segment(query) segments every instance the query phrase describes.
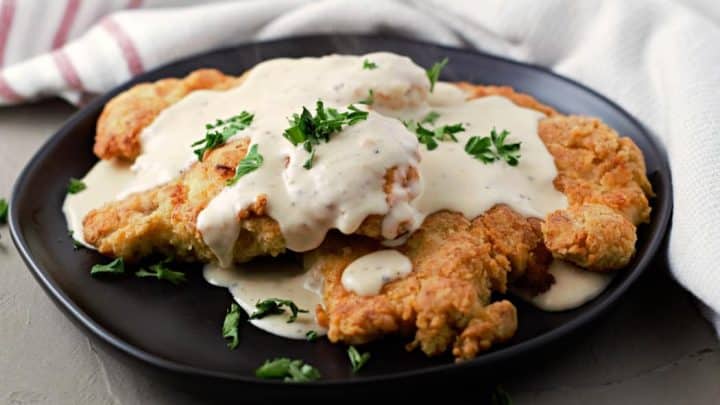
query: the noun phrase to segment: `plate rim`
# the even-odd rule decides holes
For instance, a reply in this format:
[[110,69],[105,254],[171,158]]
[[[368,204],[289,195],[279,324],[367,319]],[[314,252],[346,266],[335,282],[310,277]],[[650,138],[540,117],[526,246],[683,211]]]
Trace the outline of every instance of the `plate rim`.
[[13,242],[26,265],[46,293],[70,320],[116,350],[155,367],[187,375],[222,379],[256,385],[277,386],[287,386],[283,381],[258,379],[254,377],[189,365],[167,359],[134,346],[103,327],[77,305],[62,289],[59,284],[34,261],[28,244],[21,230],[21,220],[18,216],[16,207],[19,190],[25,187],[31,174],[39,163],[45,159],[55,144],[59,142],[96,108],[103,105],[118,93],[163,69],[215,54],[221,54],[244,47],[270,45],[282,42],[317,40],[327,38],[366,41],[397,41],[480,56],[541,72],[579,88],[604,102],[638,128],[658,158],[658,181],[667,191],[661,196],[656,196],[655,201],[662,201],[661,210],[656,214],[657,230],[649,235],[647,251],[638,261],[633,272],[605,296],[603,305],[590,308],[576,318],[531,339],[484,354],[473,359],[459,363],[450,363],[376,376],[357,376],[351,379],[321,380],[300,384],[307,387],[355,385],[390,381],[450,372],[462,372],[487,363],[500,363],[507,359],[525,355],[557,341],[592,322],[616,304],[618,300],[645,271],[656,256],[666,234],[673,209],[672,175],[666,153],[650,130],[618,104],[584,84],[556,73],[543,66],[514,60],[490,53],[468,48],[461,48],[393,35],[359,34],[320,35],[295,36],[261,41],[251,41],[192,55],[158,66],[130,79],[99,96],[88,104],[79,108],[33,155],[19,174],[13,187],[9,206],[8,223]]

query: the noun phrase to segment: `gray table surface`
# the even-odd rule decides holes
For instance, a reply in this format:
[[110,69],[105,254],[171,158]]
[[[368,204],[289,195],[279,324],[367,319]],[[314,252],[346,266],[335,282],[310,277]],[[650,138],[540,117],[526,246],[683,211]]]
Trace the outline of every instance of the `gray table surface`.
[[[663,261],[659,260],[610,313],[590,327],[589,331],[568,342],[560,351],[555,351],[542,366],[524,370],[505,379],[503,385],[516,404],[662,404],[720,404],[720,346],[713,330],[701,316],[691,297],[671,280]],[[202,403],[202,399],[149,380],[141,371],[102,352],[56,308],[31,276],[11,242],[7,226],[1,226],[0,232],[0,404],[179,404]],[[51,101],[33,105],[0,109],[0,196],[9,196],[16,176],[36,150],[75,110],[63,102]]]

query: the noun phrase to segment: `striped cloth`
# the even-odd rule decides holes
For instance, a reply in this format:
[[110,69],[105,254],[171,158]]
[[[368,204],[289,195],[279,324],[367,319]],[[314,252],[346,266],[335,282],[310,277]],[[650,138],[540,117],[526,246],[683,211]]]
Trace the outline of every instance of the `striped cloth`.
[[15,104],[53,95],[78,103],[107,90],[148,69],[192,54],[238,43],[300,34],[344,32],[365,33],[382,32],[414,37],[449,45],[472,47],[545,66],[580,81],[610,96],[649,126],[667,149],[673,174],[675,206],[668,256],[673,276],[704,303],[708,317],[720,328],[720,272],[715,269],[720,260],[720,135],[720,3],[716,0],[511,0],[319,0],[247,0],[232,2],[195,2],[187,0],[0,0],[0,105]]
[[[81,63],[83,58],[76,53],[71,57],[70,47],[63,47],[67,42],[80,36],[91,26],[99,22],[107,33],[108,39],[117,41],[117,46],[124,45],[128,52],[133,52],[134,47],[125,33],[112,18],[102,19],[108,14],[124,8],[129,9],[140,7],[141,0],[113,1],[86,1],[78,0],[56,1],[0,0],[0,83],[0,104],[11,104],[33,99],[47,94],[62,93],[73,102],[77,102],[85,87],[75,66],[76,63]],[[26,61],[35,56],[31,64]],[[137,63],[141,64],[139,59],[135,53]],[[37,86],[42,81],[43,87]]]

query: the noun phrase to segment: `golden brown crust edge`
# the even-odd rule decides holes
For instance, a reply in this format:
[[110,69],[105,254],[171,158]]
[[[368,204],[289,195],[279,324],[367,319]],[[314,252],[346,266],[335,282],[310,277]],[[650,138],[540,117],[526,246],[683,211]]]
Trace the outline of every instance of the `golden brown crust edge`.
[[226,90],[240,83],[242,78],[227,76],[215,69],[200,69],[191,73],[183,79],[171,78],[164,79],[151,83],[141,83],[114,97],[105,106],[97,122],[95,141],[93,151],[100,159],[109,159],[116,158],[131,161],[140,154],[140,143],[139,136],[143,128],[149,125],[162,110],[175,103],[191,92],[197,90]]

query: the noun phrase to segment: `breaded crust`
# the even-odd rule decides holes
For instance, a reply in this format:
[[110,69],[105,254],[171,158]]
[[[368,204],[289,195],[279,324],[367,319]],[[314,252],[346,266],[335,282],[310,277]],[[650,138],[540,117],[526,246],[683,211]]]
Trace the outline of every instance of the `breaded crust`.
[[[511,260],[508,255],[499,252],[505,250],[492,242],[487,224],[505,220],[517,221],[516,226],[509,226],[517,240],[526,237],[525,219],[503,206],[498,206],[472,222],[457,213],[441,212],[430,215],[400,250],[409,257],[413,264],[413,272],[405,277],[386,284],[379,295],[359,296],[344,289],[341,283],[341,276],[346,266],[358,257],[380,248],[373,240],[334,234],[320,248],[307,255],[310,265],[321,271],[324,277],[324,307],[317,308],[318,319],[327,327],[329,341],[353,344],[362,344],[387,334],[415,335],[413,341],[407,346],[408,350],[418,348],[428,355],[438,355],[450,348],[458,360],[470,359],[493,344],[505,341],[513,336],[517,327],[517,316],[515,308],[509,301],[490,302],[492,291],[505,291]],[[506,252],[527,263],[527,249],[521,248]]]
[[605,205],[595,204],[585,204],[551,213],[543,224],[542,228],[548,248],[556,254],[589,270],[600,271],[616,270],[626,266],[630,257],[626,253],[633,251],[637,239],[634,225],[625,217]]
[[132,161],[140,154],[140,142],[139,137],[142,129],[149,125],[161,111],[175,103],[194,90],[225,90],[240,83],[240,78],[227,76],[215,69],[199,69],[182,79],[171,78],[163,79],[153,83],[145,83],[139,84],[111,99],[105,106],[97,124],[95,140],[93,151],[100,159],[109,159],[116,158]]

